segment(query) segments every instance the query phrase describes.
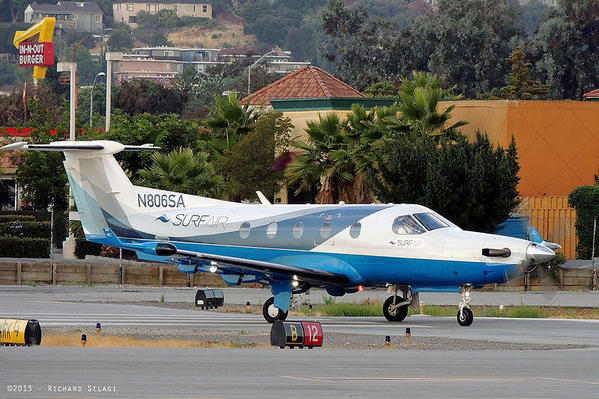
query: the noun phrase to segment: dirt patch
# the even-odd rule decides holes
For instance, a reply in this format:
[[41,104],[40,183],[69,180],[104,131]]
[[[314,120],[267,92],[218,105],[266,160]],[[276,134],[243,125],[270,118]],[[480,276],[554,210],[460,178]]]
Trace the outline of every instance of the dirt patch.
[[226,21],[218,21],[222,24],[220,27],[213,29],[197,26],[182,28],[177,29],[168,34],[168,40],[176,46],[183,47],[202,47],[207,48],[240,47],[255,45],[258,41],[255,35],[251,34],[245,34],[243,30],[244,28],[243,24],[237,24]]

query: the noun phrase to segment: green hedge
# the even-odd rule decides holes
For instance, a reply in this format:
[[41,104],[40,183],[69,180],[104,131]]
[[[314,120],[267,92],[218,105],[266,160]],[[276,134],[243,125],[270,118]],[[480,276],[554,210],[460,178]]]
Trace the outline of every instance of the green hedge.
[[31,215],[24,215],[20,214],[18,215],[0,215],[0,223],[20,222],[21,221],[35,221],[35,216]]
[[50,238],[50,222],[48,221],[41,222],[29,221],[19,222],[15,221],[15,222],[0,223],[0,236],[26,237],[35,238]]
[[[599,186],[582,186],[575,189],[569,194],[569,205],[576,209],[577,216],[575,225],[578,238],[577,251],[577,257],[580,259],[590,259],[592,251],[593,220],[596,216],[599,222]],[[595,242],[595,256],[599,256],[599,247]],[[599,227],[598,225],[597,236],[599,238]],[[597,237],[596,241],[599,241]]]
[[27,238],[3,236],[0,239],[0,257],[31,258],[49,258],[50,252],[50,240],[41,238]]
[[50,213],[44,210],[16,210],[18,211],[12,210],[2,210],[0,213],[0,217],[5,216],[31,216],[37,221],[50,221]]
[[[24,222],[49,222],[50,220],[51,214],[45,210],[22,210],[14,211],[7,210],[3,211],[0,211],[0,223],[8,223],[17,221]],[[54,245],[59,248],[62,248],[62,243],[68,235],[68,212],[64,211],[56,211],[54,215]],[[49,234],[42,237],[44,238],[49,237]],[[0,235],[4,234],[2,231]]]
[[100,256],[102,247],[102,245],[97,243],[91,242],[84,239],[76,239],[75,244],[75,248],[74,252],[75,256],[79,259],[84,259],[86,255]]

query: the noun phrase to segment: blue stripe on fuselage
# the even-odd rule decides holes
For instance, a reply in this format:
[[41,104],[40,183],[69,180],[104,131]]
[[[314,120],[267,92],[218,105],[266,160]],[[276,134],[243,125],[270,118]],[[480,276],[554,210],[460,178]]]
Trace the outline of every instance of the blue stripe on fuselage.
[[[208,244],[181,242],[174,241],[177,248],[183,250],[279,263],[281,258],[285,259],[284,264],[300,267],[319,269],[348,275],[353,284],[374,285],[393,283],[430,287],[435,286],[460,286],[466,283],[481,285],[503,282],[521,275],[516,264],[490,264],[482,262],[468,262],[445,260],[406,258],[319,252],[272,248],[265,248],[213,245]],[[348,265],[357,273],[348,273],[344,270]]]

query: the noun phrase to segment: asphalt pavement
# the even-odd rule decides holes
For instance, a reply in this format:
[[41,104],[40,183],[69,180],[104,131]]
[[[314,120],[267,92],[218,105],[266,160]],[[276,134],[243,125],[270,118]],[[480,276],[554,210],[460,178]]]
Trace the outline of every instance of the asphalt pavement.
[[[0,348],[4,371],[0,375],[0,398],[78,398],[82,397],[123,398],[348,398],[385,398],[398,397],[421,398],[477,397],[492,398],[596,398],[599,387],[597,368],[599,355],[597,350],[471,352],[456,353],[439,351],[413,352],[386,350],[366,350],[196,349],[136,348]],[[8,392],[21,387],[32,392]]]

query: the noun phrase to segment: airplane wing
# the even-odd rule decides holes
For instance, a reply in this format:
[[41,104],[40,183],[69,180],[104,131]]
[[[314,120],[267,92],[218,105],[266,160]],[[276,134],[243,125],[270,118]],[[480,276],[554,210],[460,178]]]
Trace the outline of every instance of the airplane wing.
[[178,249],[174,244],[168,243],[157,243],[155,251],[157,256],[172,256],[177,255],[198,260],[209,261],[255,272],[283,274],[289,276],[296,276],[301,280],[319,285],[324,283],[336,285],[342,285],[348,283],[349,279],[346,275],[328,272],[323,270],[308,268],[303,268],[276,263],[228,256],[210,254]]

